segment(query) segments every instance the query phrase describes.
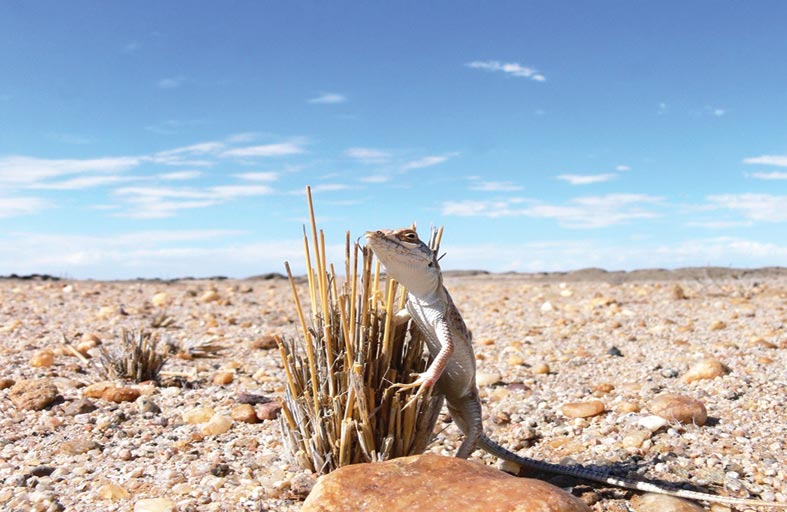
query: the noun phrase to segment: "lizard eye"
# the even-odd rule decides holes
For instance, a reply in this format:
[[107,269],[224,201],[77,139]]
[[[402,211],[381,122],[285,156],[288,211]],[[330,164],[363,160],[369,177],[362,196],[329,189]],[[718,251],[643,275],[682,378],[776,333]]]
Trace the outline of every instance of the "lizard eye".
[[406,241],[411,242],[417,242],[418,238],[417,234],[413,231],[407,231],[402,233],[401,232],[400,238]]

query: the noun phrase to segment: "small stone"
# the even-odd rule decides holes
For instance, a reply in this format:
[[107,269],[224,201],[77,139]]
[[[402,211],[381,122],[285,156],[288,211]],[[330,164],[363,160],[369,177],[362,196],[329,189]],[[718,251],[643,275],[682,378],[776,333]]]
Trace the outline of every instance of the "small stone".
[[513,511],[544,512],[590,512],[589,508],[577,498],[559,488],[540,480],[514,477],[490,467],[454,457],[426,454],[415,456],[398,458],[384,462],[348,465],[320,478],[303,504],[300,512],[333,512],[355,510],[398,512],[410,512],[414,510],[461,510],[465,512]]
[[683,424],[694,424],[698,426],[703,426],[707,419],[707,412],[704,404],[700,401],[684,395],[672,394],[666,393],[656,397],[647,405],[650,412],[663,418],[669,421],[677,421]]
[[247,423],[258,423],[258,418],[254,407],[250,404],[241,404],[236,406],[231,410],[230,415],[233,420],[242,422]]
[[615,389],[614,385],[610,383],[599,383],[593,388],[594,394],[600,395],[604,395],[609,393]]
[[175,506],[173,502],[164,498],[150,498],[146,499],[142,499],[135,502],[133,512],[174,512]]
[[116,315],[119,314],[119,308],[115,306],[102,306],[97,313],[97,317],[100,319],[107,319]]
[[47,379],[34,379],[32,380],[21,380],[15,383],[10,389],[7,396],[18,409],[25,410],[42,410],[52,403],[58,397],[58,391],[56,386]]
[[215,414],[214,408],[206,407],[198,407],[182,413],[182,417],[183,421],[188,424],[198,424],[208,422]]
[[545,313],[553,311],[555,309],[552,303],[548,301],[546,301],[541,305],[540,309],[542,313]]
[[232,419],[217,412],[207,423],[205,423],[200,430],[203,435],[208,436],[220,435],[228,431],[231,427],[233,423]]
[[216,385],[226,385],[232,383],[234,379],[234,372],[224,370],[226,371],[220,371],[215,374],[214,373],[213,382]]
[[660,416],[656,415],[650,415],[639,418],[636,423],[651,432],[655,432],[668,424],[668,420]]
[[87,438],[80,438],[72,440],[66,441],[60,444],[59,451],[62,453],[69,455],[80,455],[94,449],[100,448],[100,445],[96,442]]
[[701,360],[694,364],[681,379],[684,383],[690,383],[699,380],[715,378],[724,374],[725,369],[720,361],[713,357],[709,357]]
[[640,448],[645,441],[649,439],[653,435],[650,431],[642,429],[635,429],[630,431],[622,438],[621,442],[624,448],[631,449],[636,449]]
[[549,374],[551,370],[549,365],[547,363],[541,362],[539,363],[535,363],[532,367],[532,372],[535,374]]
[[672,289],[672,293],[674,301],[675,300],[686,300],[687,298],[685,291],[682,286],[679,285],[681,284],[675,284],[675,285]]
[[507,363],[511,366],[520,366],[525,364],[525,360],[520,356],[515,354],[508,356]]
[[282,405],[278,402],[268,402],[268,403],[257,405],[255,410],[257,417],[260,421],[271,420],[276,419],[279,415],[281,411]]
[[618,403],[616,407],[616,411],[623,414],[639,412],[640,406],[638,402],[632,401],[624,401],[619,403]]
[[254,339],[250,344],[251,349],[261,349],[265,350],[277,348],[276,336],[272,335],[264,335]]
[[97,406],[89,399],[84,397],[79,399],[71,401],[66,404],[64,408],[64,414],[68,416],[76,416],[76,415],[89,413],[97,409]]
[[113,383],[109,381],[102,381],[89,385],[84,388],[82,392],[83,396],[91,398],[101,398],[104,392],[109,389],[115,387]]
[[15,383],[14,379],[8,378],[0,378],[0,390],[3,390],[12,387]]
[[117,484],[109,483],[101,486],[96,493],[99,498],[114,501],[125,499],[127,499],[131,496],[128,490]]
[[623,354],[618,347],[613,346],[607,350],[607,355],[609,355],[615,357],[623,357]]
[[476,372],[476,382],[479,387],[490,386],[496,383],[500,382],[501,377],[499,373],[495,372]]
[[220,299],[220,296],[216,290],[211,289],[205,292],[199,297],[199,301],[205,303],[217,301]]
[[107,389],[102,393],[101,398],[105,400],[117,403],[135,401],[141,394],[138,389],[126,387],[113,387]]
[[640,496],[636,496],[631,499],[637,512],[703,512],[703,508],[688,501],[667,495],[653,494],[648,493]]
[[263,395],[243,392],[242,392],[237,395],[237,402],[244,404],[250,404],[254,405],[263,403],[267,403],[272,401],[271,399]]
[[710,329],[714,331],[719,330],[726,329],[727,325],[724,321],[718,320],[716,321],[715,321],[710,325]]
[[40,465],[33,467],[30,471],[30,475],[38,477],[42,477],[51,475],[55,470],[55,468],[51,466]]
[[54,361],[54,352],[50,349],[42,349],[34,354],[30,360],[30,365],[33,367],[48,367],[53,365]]
[[144,414],[146,413],[157,414],[161,414],[161,408],[148,396],[143,395],[136,399],[136,405],[139,411]]
[[568,403],[564,404],[561,408],[562,413],[569,418],[582,418],[595,416],[605,412],[605,406],[603,402],[596,400],[591,400],[593,401]]
[[170,304],[172,300],[169,294],[165,292],[158,292],[153,295],[151,299],[151,303],[155,306],[160,308],[164,308]]

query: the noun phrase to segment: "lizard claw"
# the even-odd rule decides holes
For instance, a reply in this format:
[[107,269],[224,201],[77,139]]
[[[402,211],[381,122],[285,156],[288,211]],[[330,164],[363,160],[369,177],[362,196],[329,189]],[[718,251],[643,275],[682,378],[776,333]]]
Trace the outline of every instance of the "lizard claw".
[[416,380],[411,383],[406,384],[404,383],[397,383],[392,385],[391,388],[399,388],[399,392],[417,387],[418,389],[414,396],[406,403],[404,407],[405,409],[416,403],[420,397],[431,392],[431,390],[436,382],[436,380],[427,373],[421,373],[419,374],[413,374],[417,376]]

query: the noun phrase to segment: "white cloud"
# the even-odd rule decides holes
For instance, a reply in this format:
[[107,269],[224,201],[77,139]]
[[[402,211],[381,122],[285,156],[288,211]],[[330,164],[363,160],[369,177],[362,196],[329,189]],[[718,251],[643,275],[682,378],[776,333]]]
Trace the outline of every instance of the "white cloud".
[[82,176],[60,181],[32,184],[28,188],[55,190],[79,190],[87,188],[97,187],[120,184],[138,179],[136,178],[127,176],[107,175],[97,175],[92,176]]
[[220,156],[225,157],[239,158],[260,157],[273,157],[300,154],[304,152],[303,144],[298,141],[292,141],[288,142],[252,146],[230,149],[222,152]]
[[446,161],[457,154],[455,152],[450,154],[428,156],[407,162],[402,166],[402,170],[410,170],[428,167],[440,164]]
[[4,218],[25,215],[34,214],[50,206],[45,200],[35,197],[0,197],[0,218]]
[[362,176],[359,181],[366,183],[385,183],[391,180],[391,176],[378,174],[376,175]]
[[240,179],[249,181],[262,182],[270,182],[275,181],[279,178],[279,174],[275,172],[249,172],[245,173],[234,174],[233,176]]
[[708,200],[712,206],[734,210],[739,212],[746,218],[754,221],[775,222],[787,222],[787,195],[773,195],[767,194],[746,193],[742,194],[728,194],[708,196]]
[[190,171],[186,170],[160,174],[157,176],[159,179],[171,181],[177,181],[194,179],[199,177],[203,174],[199,171]]
[[490,192],[505,192],[518,191],[523,189],[523,186],[517,185],[510,181],[481,181],[470,186],[470,190]]
[[751,174],[751,176],[757,179],[768,180],[787,180],[787,172],[775,171],[771,172],[756,172]]
[[262,185],[252,185],[245,184],[241,185],[225,185],[210,187],[208,190],[211,196],[221,199],[231,199],[241,197],[268,195],[272,194],[275,191],[270,187]]
[[696,227],[710,229],[724,229],[744,227],[750,227],[753,223],[749,221],[719,221],[715,220],[713,221],[692,221],[687,223],[686,225],[692,227]]
[[748,164],[756,164],[769,165],[783,167],[787,167],[787,155],[762,155],[764,156],[744,158],[743,163]]
[[308,100],[308,103],[317,104],[337,104],[346,102],[347,100],[346,96],[336,93],[324,93]]
[[22,185],[34,183],[45,179],[54,178],[66,175],[95,172],[110,173],[116,173],[128,170],[138,166],[144,159],[140,157],[115,157],[84,159],[48,159],[23,156],[0,157],[0,183]]
[[378,164],[387,162],[390,158],[391,154],[385,151],[371,148],[357,147],[346,149],[345,155],[362,163],[371,164]]
[[617,165],[615,168],[615,170],[619,172],[623,172],[630,171],[631,169],[631,167],[627,165]]
[[609,181],[615,178],[616,174],[607,173],[602,174],[588,175],[565,174],[559,175],[556,178],[560,180],[565,181],[573,185],[582,185],[599,183]]
[[511,76],[528,78],[535,81],[542,82],[546,81],[545,76],[533,68],[522,65],[518,63],[503,63],[499,61],[489,60],[491,61],[474,61],[466,63],[466,66],[471,68],[504,73]]
[[719,108],[715,108],[713,109],[712,110],[712,114],[717,117],[721,117],[725,115],[727,110]]
[[592,196],[576,198],[565,204],[558,205],[548,204],[533,200],[526,200],[519,198],[495,201],[451,201],[443,203],[442,214],[447,215],[495,217],[520,216],[555,219],[562,226],[572,228],[598,228],[625,223],[633,219],[644,219],[657,217],[658,213],[644,208],[661,202],[663,198],[642,194],[609,194],[602,196]]
[[158,88],[165,89],[172,89],[180,87],[184,82],[185,78],[181,76],[176,76],[174,77],[168,77],[160,79],[156,84]]

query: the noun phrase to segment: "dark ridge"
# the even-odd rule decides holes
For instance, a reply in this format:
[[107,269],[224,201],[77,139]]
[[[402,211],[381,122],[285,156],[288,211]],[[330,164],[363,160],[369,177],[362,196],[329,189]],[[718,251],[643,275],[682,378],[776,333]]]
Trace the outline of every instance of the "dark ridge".
[[5,276],[0,276],[0,279],[7,280],[24,280],[53,281],[58,281],[62,279],[59,277],[46,274],[36,274],[38,273],[23,275],[18,275],[14,273]]
[[248,280],[268,280],[283,279],[287,279],[287,276],[277,272],[272,272],[268,273],[251,276],[244,279]]

